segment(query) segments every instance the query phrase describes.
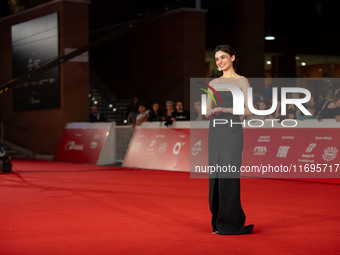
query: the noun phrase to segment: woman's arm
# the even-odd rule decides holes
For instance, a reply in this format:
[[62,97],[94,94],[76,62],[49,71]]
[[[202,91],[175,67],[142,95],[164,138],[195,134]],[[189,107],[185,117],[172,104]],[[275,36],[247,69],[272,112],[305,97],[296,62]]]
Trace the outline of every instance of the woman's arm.
[[253,113],[249,110],[248,103],[248,90],[250,87],[249,83],[247,78],[240,78],[241,82],[240,83],[240,87],[243,93],[245,102],[244,103],[245,106],[244,111],[244,115],[253,115]]
[[[241,89],[243,93],[244,97],[244,116],[254,115],[253,114],[249,109],[248,104],[248,89],[250,86],[248,80],[249,79],[244,78],[240,78],[240,81],[239,86]],[[233,108],[215,107],[212,111],[214,114],[219,113],[233,113]]]
[[231,113],[233,112],[233,108],[217,107],[211,110],[211,114],[226,113]]

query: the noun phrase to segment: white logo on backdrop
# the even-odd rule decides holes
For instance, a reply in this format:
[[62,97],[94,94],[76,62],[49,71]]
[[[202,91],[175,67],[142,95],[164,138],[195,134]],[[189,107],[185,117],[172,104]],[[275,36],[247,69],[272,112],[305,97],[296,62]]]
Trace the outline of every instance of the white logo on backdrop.
[[193,156],[194,156],[198,155],[201,150],[202,150],[201,145],[202,141],[200,140],[196,142],[191,149],[191,152]]
[[254,155],[265,155],[267,151],[267,150],[266,146],[257,146],[255,147],[254,148]]
[[167,147],[167,143],[165,142],[164,142],[160,144],[158,150],[159,153],[164,153],[165,152]]
[[100,136],[100,134],[95,134],[93,137],[93,139],[100,139],[101,134]]
[[67,150],[75,150],[82,151],[84,147],[84,145],[77,144],[75,143],[77,142],[68,140],[65,145],[64,149]]
[[330,161],[334,160],[337,156],[338,149],[336,147],[332,146],[325,149],[324,148],[324,152],[323,156],[322,156],[325,161]]
[[317,144],[316,143],[313,143],[309,144],[309,145],[306,150],[307,153],[313,152],[311,151],[315,148]]
[[186,143],[182,142],[178,142],[174,145],[173,149],[173,153],[174,155],[178,155],[180,153],[181,147]]
[[134,147],[134,151],[139,152],[142,144],[142,142],[137,142]]
[[149,145],[149,147],[153,147],[156,142],[156,140],[152,140]]
[[90,144],[90,149],[96,149],[96,148],[98,145],[98,143],[94,141],[93,140]]
[[290,147],[291,146],[280,146],[277,154],[277,158],[286,158],[288,153],[288,151]]

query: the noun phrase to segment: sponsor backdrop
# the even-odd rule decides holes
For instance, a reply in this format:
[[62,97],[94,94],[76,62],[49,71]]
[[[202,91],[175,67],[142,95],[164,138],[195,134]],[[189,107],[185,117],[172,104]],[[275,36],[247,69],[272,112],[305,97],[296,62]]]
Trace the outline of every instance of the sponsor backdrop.
[[179,171],[189,171],[190,165],[190,158],[189,154],[190,146],[190,129],[170,129],[156,128],[144,129],[138,128],[135,132],[125,159],[123,166],[153,169],[159,169]]
[[[52,13],[52,14],[12,26],[11,30],[12,40],[13,77],[17,77],[40,67],[59,56],[58,35],[58,13]],[[60,105],[59,72],[59,68],[57,67],[43,73],[37,77],[32,77],[27,81],[14,87],[13,92],[13,107],[14,111],[33,110],[39,109],[58,108]]]
[[[339,150],[340,133],[338,128],[244,128],[244,146],[242,162],[243,171],[240,176],[247,177],[280,178],[308,178],[312,180],[331,178],[331,182],[340,183]],[[174,123],[173,128],[159,127],[159,123],[143,123],[142,127],[136,129],[130,143],[123,165],[124,167],[191,172],[191,177],[207,177],[208,153],[208,127],[189,129],[189,122],[178,123]],[[96,164],[114,164],[115,140],[114,123],[68,123],[65,129],[55,157],[55,161]]]
[[96,164],[101,165],[113,164],[115,152],[114,143],[114,139],[115,133],[113,129],[115,123],[68,123],[65,128],[54,159],[56,161],[78,163]]
[[[244,128],[244,147],[242,163],[243,166],[256,166],[260,169],[265,169],[259,167],[268,166],[285,168],[288,172],[277,172],[271,173],[263,171],[259,171],[254,173],[246,172],[242,173],[242,176],[264,177],[277,178],[340,178],[339,155],[339,147],[340,135],[339,128]],[[123,166],[153,169],[188,171],[195,175],[198,168],[203,169],[208,163],[208,128],[197,128],[193,129],[185,128],[137,128],[126,156]]]

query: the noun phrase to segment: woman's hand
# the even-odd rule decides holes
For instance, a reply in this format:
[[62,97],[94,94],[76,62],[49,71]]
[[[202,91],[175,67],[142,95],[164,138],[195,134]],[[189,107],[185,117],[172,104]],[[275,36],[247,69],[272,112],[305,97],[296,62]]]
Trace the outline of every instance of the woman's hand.
[[218,107],[214,108],[214,114],[219,115],[219,113],[233,113],[233,109],[231,108]]
[[213,112],[212,113],[213,109],[210,109],[206,111],[208,112],[204,115],[208,118],[210,118],[212,116]]
[[230,113],[234,112],[232,110],[232,108],[225,108],[221,107],[217,107],[209,110],[208,111],[206,115],[206,117],[210,118],[213,115],[219,115],[221,113]]

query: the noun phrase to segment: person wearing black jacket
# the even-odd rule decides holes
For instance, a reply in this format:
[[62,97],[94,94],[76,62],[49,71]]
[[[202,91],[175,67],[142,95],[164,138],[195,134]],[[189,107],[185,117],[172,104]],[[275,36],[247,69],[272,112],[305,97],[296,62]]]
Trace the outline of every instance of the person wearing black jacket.
[[89,115],[89,121],[92,122],[105,122],[107,121],[105,117],[99,112],[98,107],[94,105],[91,109],[91,113]]
[[175,117],[176,121],[186,121],[190,120],[190,112],[185,110],[184,109],[184,105],[183,101],[179,100],[176,103]]

